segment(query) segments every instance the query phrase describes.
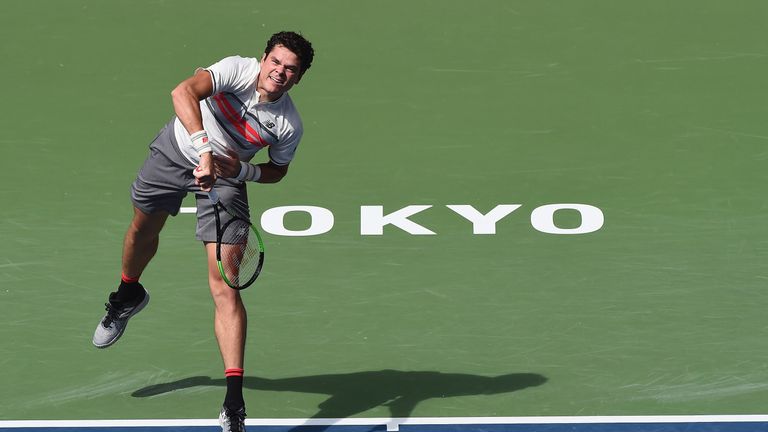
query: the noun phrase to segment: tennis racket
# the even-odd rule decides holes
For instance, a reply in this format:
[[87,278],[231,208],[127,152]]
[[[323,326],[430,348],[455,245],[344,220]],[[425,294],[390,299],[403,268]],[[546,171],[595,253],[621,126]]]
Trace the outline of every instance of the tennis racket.
[[[207,193],[213,205],[216,225],[216,257],[218,269],[223,279],[228,286],[237,290],[245,289],[255,281],[261,272],[264,261],[264,244],[259,232],[247,218],[226,208],[221,202],[216,191],[212,189]],[[220,212],[227,212],[231,218],[222,225]]]

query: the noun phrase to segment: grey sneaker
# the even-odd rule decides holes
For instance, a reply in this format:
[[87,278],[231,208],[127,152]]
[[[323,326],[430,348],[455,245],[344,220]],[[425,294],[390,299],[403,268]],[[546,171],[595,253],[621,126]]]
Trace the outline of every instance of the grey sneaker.
[[107,312],[98,325],[94,333],[93,340],[93,345],[99,348],[106,348],[112,345],[121,337],[125,330],[129,319],[134,315],[141,311],[149,302],[149,293],[142,287],[144,291],[144,297],[136,303],[132,304],[127,304],[116,301],[116,292],[111,293],[109,297],[109,302],[105,304]]
[[223,432],[245,432],[245,420],[246,414],[244,406],[236,410],[230,410],[223,406],[220,413],[219,422]]

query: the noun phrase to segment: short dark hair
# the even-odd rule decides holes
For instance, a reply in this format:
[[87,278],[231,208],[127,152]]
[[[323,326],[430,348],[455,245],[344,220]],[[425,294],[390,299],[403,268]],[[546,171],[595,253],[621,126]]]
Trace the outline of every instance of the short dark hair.
[[290,31],[282,31],[272,35],[268,41],[265,49],[264,54],[268,55],[276,45],[281,45],[293,52],[299,58],[300,64],[300,77],[310,68],[314,57],[314,51],[310,42],[298,33]]

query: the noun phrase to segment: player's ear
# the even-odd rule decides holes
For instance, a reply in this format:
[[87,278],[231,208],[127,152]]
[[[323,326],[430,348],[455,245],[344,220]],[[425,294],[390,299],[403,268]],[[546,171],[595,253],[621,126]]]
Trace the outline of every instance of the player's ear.
[[303,77],[303,76],[306,71],[307,70],[302,70],[301,67],[299,67],[298,76],[294,84],[299,84],[299,83]]

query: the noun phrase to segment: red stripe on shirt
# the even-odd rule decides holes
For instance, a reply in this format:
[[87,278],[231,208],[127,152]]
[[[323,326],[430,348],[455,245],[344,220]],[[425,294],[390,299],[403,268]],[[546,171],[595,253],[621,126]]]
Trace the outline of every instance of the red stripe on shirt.
[[226,118],[250,144],[260,147],[265,147],[269,145],[248,123],[244,118],[239,118],[234,108],[222,94],[217,94],[213,98],[219,108]]

